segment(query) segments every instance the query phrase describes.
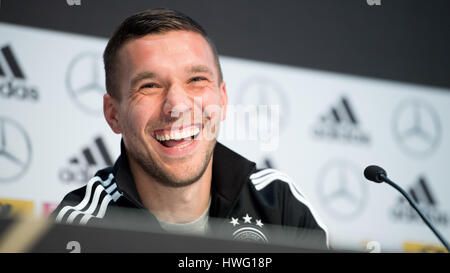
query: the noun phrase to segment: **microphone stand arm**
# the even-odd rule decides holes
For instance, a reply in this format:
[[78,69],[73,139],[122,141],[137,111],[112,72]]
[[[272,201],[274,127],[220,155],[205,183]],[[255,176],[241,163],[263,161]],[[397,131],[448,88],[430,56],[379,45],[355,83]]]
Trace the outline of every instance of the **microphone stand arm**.
[[379,177],[381,177],[383,181],[390,185],[399,191],[407,200],[411,205],[418,213],[427,226],[429,227],[438,238],[448,251],[450,252],[449,244],[446,240],[434,226],[428,218],[421,210],[416,203],[404,190],[392,181],[385,175],[380,173]]

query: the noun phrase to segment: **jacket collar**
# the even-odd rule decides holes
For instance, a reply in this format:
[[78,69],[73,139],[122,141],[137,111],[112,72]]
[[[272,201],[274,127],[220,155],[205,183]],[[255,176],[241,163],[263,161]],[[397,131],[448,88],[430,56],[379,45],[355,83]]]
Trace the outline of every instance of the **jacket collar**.
[[116,183],[119,189],[126,198],[139,208],[145,208],[143,205],[137,190],[131,171],[129,164],[128,157],[124,143],[121,139],[121,153],[114,166],[113,169],[114,176],[116,177]]
[[215,217],[224,217],[229,218],[229,215],[240,194],[250,175],[254,172],[256,164],[250,161],[218,142],[217,143],[214,150],[213,159],[212,182],[211,190],[212,200],[210,212],[210,216]]
[[[211,202],[210,213],[211,217],[228,217],[231,210],[237,200],[242,189],[248,180],[249,176],[255,170],[255,164],[221,144],[217,142],[214,149],[213,156],[213,163],[211,193],[212,198]],[[137,207],[144,209],[141,199],[139,195],[129,166],[127,153],[122,139],[121,144],[121,154],[117,160],[113,168],[113,172],[115,176],[118,187],[124,196]]]

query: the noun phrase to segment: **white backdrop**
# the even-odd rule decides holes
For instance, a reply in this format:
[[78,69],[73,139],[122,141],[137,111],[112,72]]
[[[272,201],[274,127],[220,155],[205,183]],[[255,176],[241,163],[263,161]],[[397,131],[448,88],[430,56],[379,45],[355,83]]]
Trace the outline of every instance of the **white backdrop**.
[[[450,187],[445,174],[450,156],[450,143],[447,133],[450,128],[450,90],[258,62],[220,56],[229,98],[230,111],[221,131],[220,141],[264,167],[271,166],[287,173],[303,191],[328,227],[332,246],[365,250],[367,241],[375,241],[382,251],[417,251],[421,245],[440,246],[439,242],[397,193],[387,185],[368,182],[362,177],[366,165],[377,164],[385,168],[391,178],[413,195],[442,233],[449,239]],[[101,55],[108,40],[5,24],[0,25],[0,215],[22,208],[38,215],[45,215],[70,191],[83,185],[95,171],[114,161],[119,153],[120,138],[111,131],[104,120],[102,112],[102,95],[104,91],[104,74]],[[249,132],[247,124],[236,122],[232,110],[244,105],[278,105],[281,132],[266,142],[265,133],[253,140],[237,139],[236,133]],[[253,118],[261,118],[261,112]]]

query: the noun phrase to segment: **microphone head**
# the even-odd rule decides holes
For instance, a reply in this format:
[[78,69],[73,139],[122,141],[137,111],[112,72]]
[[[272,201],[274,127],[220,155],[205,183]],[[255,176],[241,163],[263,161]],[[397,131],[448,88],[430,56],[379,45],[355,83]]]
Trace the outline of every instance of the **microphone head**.
[[365,168],[364,173],[365,178],[369,180],[378,183],[382,183],[384,180],[381,178],[380,174],[381,175],[387,176],[386,171],[382,168],[378,166],[374,165],[372,165]]

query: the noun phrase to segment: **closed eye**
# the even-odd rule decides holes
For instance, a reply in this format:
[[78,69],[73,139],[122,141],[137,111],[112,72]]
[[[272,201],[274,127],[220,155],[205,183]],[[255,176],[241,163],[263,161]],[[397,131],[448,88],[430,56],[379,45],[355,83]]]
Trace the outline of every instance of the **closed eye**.
[[145,84],[142,86],[140,87],[143,88],[155,88],[158,86],[154,83],[149,83]]
[[204,80],[208,80],[204,77],[194,77],[190,79],[190,82],[198,82]]

